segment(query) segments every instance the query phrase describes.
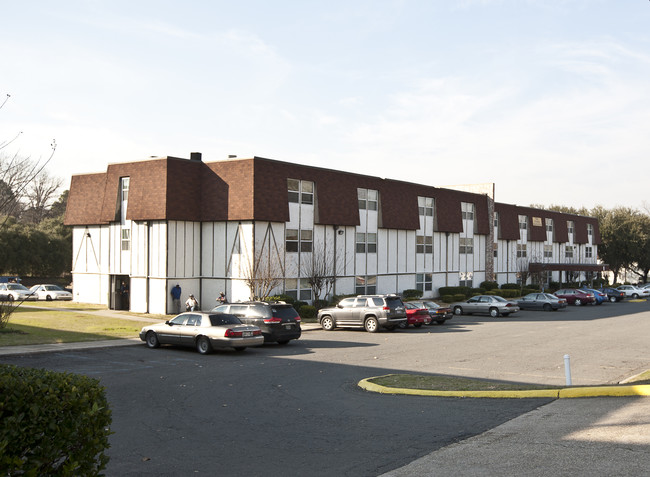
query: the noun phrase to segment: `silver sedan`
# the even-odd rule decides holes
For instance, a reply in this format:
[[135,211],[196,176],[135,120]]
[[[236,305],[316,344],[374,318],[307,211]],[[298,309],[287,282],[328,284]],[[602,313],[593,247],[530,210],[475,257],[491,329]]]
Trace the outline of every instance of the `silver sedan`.
[[515,302],[509,301],[499,296],[487,295],[475,296],[464,302],[451,303],[450,307],[456,315],[479,313],[486,313],[493,317],[497,317],[501,315],[505,317],[520,310],[519,306]]
[[162,344],[168,344],[195,347],[199,353],[204,354],[210,353],[214,349],[233,348],[237,351],[241,351],[250,346],[260,346],[265,342],[260,328],[254,325],[243,324],[235,315],[219,313],[187,312],[181,314],[166,322],[143,327],[139,335],[141,340],[146,342],[147,346],[151,348],[157,348]]

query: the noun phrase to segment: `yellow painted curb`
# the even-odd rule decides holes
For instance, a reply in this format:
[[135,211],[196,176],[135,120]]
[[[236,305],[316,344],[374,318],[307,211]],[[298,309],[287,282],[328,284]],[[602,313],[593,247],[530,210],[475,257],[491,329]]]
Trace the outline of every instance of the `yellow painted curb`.
[[650,396],[650,385],[609,386],[583,387],[556,389],[522,390],[492,391],[444,391],[386,387],[369,381],[383,376],[377,376],[364,379],[358,382],[358,386],[366,391],[384,394],[414,395],[421,396],[454,397],[487,398],[567,398],[609,396]]

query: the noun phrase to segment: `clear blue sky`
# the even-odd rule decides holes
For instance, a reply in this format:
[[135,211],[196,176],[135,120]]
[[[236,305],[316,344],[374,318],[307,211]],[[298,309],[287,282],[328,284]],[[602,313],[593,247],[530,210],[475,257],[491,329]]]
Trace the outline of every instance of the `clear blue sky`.
[[109,163],[134,161],[156,156],[189,157],[190,151],[202,152],[205,161],[256,156],[434,185],[495,182],[497,201],[525,205],[530,203],[641,208],[649,202],[650,114],[650,2],[646,0],[333,0],[219,1],[28,0],[3,3],[0,36],[0,102],[8,92],[12,97],[0,112],[0,141],[24,132],[11,150],[36,158],[48,156],[51,139],[59,145],[49,171],[68,182],[72,174],[104,171]]

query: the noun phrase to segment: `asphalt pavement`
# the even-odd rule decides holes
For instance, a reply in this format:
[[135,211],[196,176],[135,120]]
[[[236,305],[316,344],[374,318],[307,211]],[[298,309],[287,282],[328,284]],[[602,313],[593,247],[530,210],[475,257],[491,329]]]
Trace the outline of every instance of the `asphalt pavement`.
[[[603,475],[645,475],[650,466],[650,399],[642,395],[648,390],[642,389],[639,396],[617,397],[577,397],[555,400],[479,435],[439,449],[398,469],[382,474],[386,476],[442,476],[525,475],[529,476],[556,475],[586,476]],[[123,346],[144,345],[139,338],[77,343],[0,347],[0,356],[19,355],[60,351]],[[125,312],[100,311],[95,314],[125,318]],[[318,325],[311,323],[302,323],[304,332],[320,329]]]

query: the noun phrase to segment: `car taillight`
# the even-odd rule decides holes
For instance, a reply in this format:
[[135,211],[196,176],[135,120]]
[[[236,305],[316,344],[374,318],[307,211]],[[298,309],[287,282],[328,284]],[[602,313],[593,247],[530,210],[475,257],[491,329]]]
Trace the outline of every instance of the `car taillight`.
[[293,318],[297,321],[295,322],[300,322],[301,320],[300,316],[298,315],[295,316],[297,317]]
[[281,323],[283,319],[275,317],[270,317],[272,318],[264,318],[264,323],[270,324]]
[[390,311],[390,307],[388,306],[383,306],[382,310],[383,309],[385,311]]
[[262,331],[259,329],[253,331],[253,336],[257,336],[262,335]]
[[237,337],[241,337],[243,336],[243,332],[239,331],[235,331],[231,329],[227,329],[224,334],[225,337],[230,338]]
[[512,303],[508,303],[504,306],[508,307],[512,307],[514,305]]

